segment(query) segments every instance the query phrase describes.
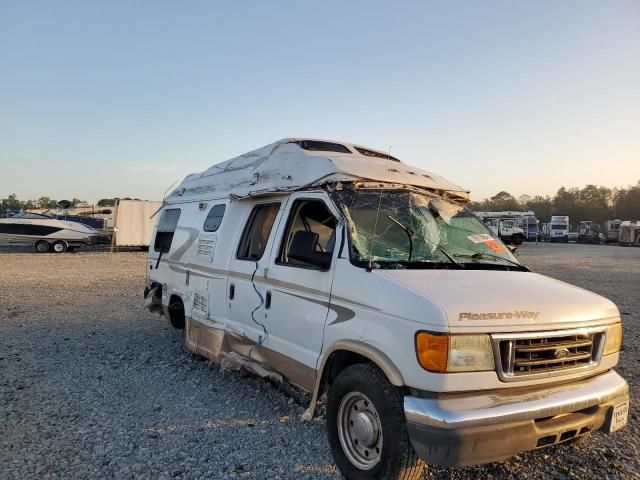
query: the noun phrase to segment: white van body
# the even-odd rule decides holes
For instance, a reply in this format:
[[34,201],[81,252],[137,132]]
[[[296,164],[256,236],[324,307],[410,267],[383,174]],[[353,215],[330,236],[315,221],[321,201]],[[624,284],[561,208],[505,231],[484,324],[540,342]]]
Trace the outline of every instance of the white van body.
[[[147,266],[146,302],[150,309],[162,310],[174,326],[186,329],[185,344],[192,351],[231,368],[240,368],[296,385],[313,394],[305,419],[314,416],[316,401],[326,401],[329,441],[339,468],[347,478],[417,478],[425,462],[444,465],[464,465],[490,462],[524,451],[572,439],[595,430],[615,431],[626,423],[629,387],[615,371],[621,334],[619,310],[611,301],[585,290],[527,271],[465,206],[469,192],[436,175],[409,166],[378,151],[343,142],[285,139],[191,175],[166,198],[153,231]],[[401,220],[412,215],[423,229],[410,230]],[[456,247],[460,242],[472,255]]]
[[552,216],[550,221],[549,240],[551,242],[561,242],[568,243],[569,239],[569,216]]

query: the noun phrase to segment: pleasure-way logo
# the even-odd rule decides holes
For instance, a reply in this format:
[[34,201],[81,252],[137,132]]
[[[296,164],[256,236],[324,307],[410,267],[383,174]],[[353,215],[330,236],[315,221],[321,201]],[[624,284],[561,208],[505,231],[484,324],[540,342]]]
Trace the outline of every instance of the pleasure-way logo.
[[514,311],[510,312],[493,312],[473,313],[469,312],[459,313],[458,321],[469,320],[494,320],[527,319],[536,319],[539,315],[540,312],[526,311]]

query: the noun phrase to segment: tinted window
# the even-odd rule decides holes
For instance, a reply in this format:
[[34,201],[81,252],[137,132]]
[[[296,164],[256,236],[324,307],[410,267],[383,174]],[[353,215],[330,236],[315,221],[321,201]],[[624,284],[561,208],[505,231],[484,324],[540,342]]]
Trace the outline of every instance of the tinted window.
[[313,151],[326,151],[331,152],[351,154],[352,152],[345,146],[341,144],[329,142],[322,141],[308,140],[300,140],[300,141],[293,142],[297,144],[302,148],[306,150]]
[[392,161],[400,162],[401,161],[396,158],[391,156],[390,155],[360,147],[354,147],[357,151],[363,155],[373,157],[391,160]]
[[173,237],[180,215],[180,209],[168,209],[163,211],[158,222],[157,230],[154,245],[154,250],[157,252],[163,251],[165,253],[169,251],[170,249]]
[[[318,257],[327,256],[331,257],[336,244],[336,229],[337,221],[324,202],[320,200],[298,200],[293,205],[285,234],[281,246],[278,263],[286,264],[294,266],[310,266],[306,262],[289,258],[289,250],[291,246],[294,235],[298,232],[308,232],[317,234],[317,240],[313,246],[313,251]],[[314,255],[310,255],[310,259],[313,259]]]
[[205,221],[203,229],[208,232],[213,232],[217,231],[221,223],[226,209],[226,205],[222,204],[213,206],[209,212]]
[[256,260],[262,258],[268,241],[271,230],[279,209],[280,203],[273,203],[259,205],[254,208],[245,227],[240,242],[237,254],[237,259]]

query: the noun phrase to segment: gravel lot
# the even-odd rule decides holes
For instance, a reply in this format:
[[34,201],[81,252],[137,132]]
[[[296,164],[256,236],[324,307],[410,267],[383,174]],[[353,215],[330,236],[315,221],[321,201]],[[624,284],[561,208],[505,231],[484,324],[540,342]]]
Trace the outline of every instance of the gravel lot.
[[[141,296],[145,273],[145,254],[136,252],[120,253],[84,252],[60,255],[13,252],[0,250],[0,479],[57,478],[337,478],[322,421],[300,422],[303,407],[268,381],[224,371],[181,350],[181,333],[169,327],[162,317],[144,311]],[[519,257],[535,270],[606,295],[619,305],[625,324],[625,345],[618,371],[629,381],[633,400],[640,398],[640,247],[525,244]],[[628,427],[613,435],[594,434],[586,446],[562,446],[521,455],[504,462],[479,467],[451,470],[431,468],[425,478],[502,478],[527,479],[566,478],[640,478],[640,411],[633,402]]]

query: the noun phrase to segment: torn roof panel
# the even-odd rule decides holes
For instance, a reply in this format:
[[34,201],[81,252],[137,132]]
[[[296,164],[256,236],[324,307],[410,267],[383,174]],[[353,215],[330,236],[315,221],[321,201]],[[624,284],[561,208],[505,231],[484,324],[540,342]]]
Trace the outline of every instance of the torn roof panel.
[[[409,185],[447,193],[460,201],[469,201],[469,191],[462,188],[437,175],[405,164],[394,158],[390,160],[385,153],[365,147],[357,146],[346,142],[304,139],[284,139],[217,164],[202,172],[189,175],[181,183],[165,200],[170,203],[187,198],[230,195],[241,197],[297,190],[333,182],[370,181]],[[361,150],[366,150],[369,154],[361,154]]]

